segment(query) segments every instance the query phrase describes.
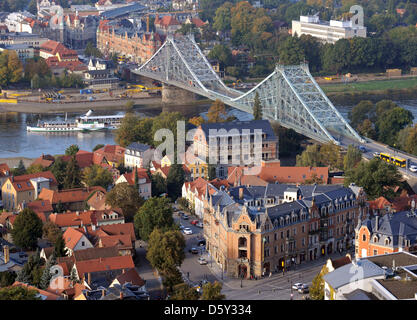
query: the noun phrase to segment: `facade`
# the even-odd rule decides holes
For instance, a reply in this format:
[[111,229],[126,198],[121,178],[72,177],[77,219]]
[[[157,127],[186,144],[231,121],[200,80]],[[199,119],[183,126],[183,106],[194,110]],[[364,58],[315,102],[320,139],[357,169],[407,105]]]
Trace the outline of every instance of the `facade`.
[[0,45],[4,45],[8,46],[15,45],[26,45],[35,49],[39,49],[42,44],[48,41],[48,39],[44,37],[42,37],[37,34],[33,34],[25,32],[9,32],[0,34]]
[[75,50],[80,50],[85,49],[89,41],[94,47],[96,44],[96,33],[99,21],[99,18],[96,16],[80,16],[76,10],[76,13],[71,13],[65,16],[64,43],[68,47]]
[[153,150],[150,146],[136,142],[134,142],[127,146],[124,155],[124,163],[125,167],[130,169],[137,168],[144,168],[148,166],[152,158],[153,154]]
[[105,164],[109,165],[113,167],[117,167],[119,165],[124,163],[124,160],[125,148],[122,147],[117,145],[107,145],[95,151],[94,150],[93,159],[93,164],[99,165],[104,164]]
[[55,178],[50,171],[45,171],[39,173],[23,175],[14,177],[14,176],[9,177],[3,185],[2,188],[2,200],[4,209],[16,212],[21,205],[36,200],[42,191],[47,188],[53,190],[57,190],[57,183]]
[[339,186],[301,186],[270,184],[266,187],[248,187],[242,186],[231,188],[227,191],[221,190],[210,197],[203,216],[204,230],[208,250],[215,261],[231,276],[242,276],[246,278],[285,269],[295,264],[317,259],[341,249],[350,248],[354,235],[354,225],[358,218],[364,194],[351,189]]
[[342,21],[330,20],[330,22],[324,21],[320,21],[318,14],[313,16],[300,16],[300,21],[292,20],[292,36],[300,36],[304,34],[313,36],[317,38],[321,41],[327,43],[334,43],[340,39],[346,39],[356,37],[366,37],[366,27],[362,26],[353,26],[352,21]]
[[128,29],[108,24],[109,20],[101,20],[97,32],[97,48],[105,54],[116,53],[123,55],[128,58],[133,62],[141,64],[147,61],[157,51],[164,41],[164,37],[162,37],[157,33],[140,33],[134,29]]
[[182,197],[188,201],[190,208],[192,208],[197,216],[202,220],[204,213],[204,206],[208,201],[209,196],[218,192],[217,188],[203,178],[197,178],[196,180],[189,182],[185,182],[182,188]]
[[[194,135],[193,142],[193,151],[195,156],[205,163],[211,162],[212,164],[216,164],[216,175],[220,178],[227,178],[229,166],[233,166],[246,164],[249,165],[254,163],[255,156],[255,152],[262,153],[260,160],[269,161],[278,160],[278,139],[275,135],[268,120],[254,120],[252,121],[236,121],[220,123],[204,123],[198,127]],[[255,136],[259,131],[261,142],[258,142]]]
[[[137,168],[138,179],[139,193],[142,198],[147,199],[151,197],[152,196],[152,192],[151,181],[147,173],[147,169],[143,169]],[[120,176],[115,183],[116,185],[120,183],[128,183],[133,186],[135,185],[135,174],[134,169],[131,173],[126,173]]]
[[157,33],[163,35],[174,34],[177,30],[181,28],[181,23],[177,20],[175,16],[167,15],[163,16],[161,19],[158,14],[157,14],[154,21],[155,29]]
[[382,216],[376,215],[367,217],[359,223],[355,230],[356,235],[355,240],[356,257],[360,258],[364,258],[384,254],[404,251],[411,252],[417,252],[417,212],[414,210],[392,213],[388,213]]
[[5,50],[17,52],[16,53],[20,61],[24,62],[28,59],[33,58],[35,53],[35,49],[32,47],[28,45],[24,44],[17,44],[13,45],[8,45],[0,46],[0,52],[1,52]]
[[67,250],[67,254],[68,256],[72,256],[74,251],[88,249],[93,247],[92,243],[89,240],[82,232],[76,230],[76,229],[69,227],[71,228],[67,228],[63,234],[63,238],[65,242],[65,247]]

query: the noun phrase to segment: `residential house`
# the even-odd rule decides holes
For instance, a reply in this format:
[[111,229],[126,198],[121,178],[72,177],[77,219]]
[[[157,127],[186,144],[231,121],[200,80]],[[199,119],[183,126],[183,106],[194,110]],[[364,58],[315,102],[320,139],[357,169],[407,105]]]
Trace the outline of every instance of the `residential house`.
[[20,211],[26,208],[26,207],[32,210],[40,216],[42,221],[45,222],[49,215],[53,212],[53,208],[51,204],[48,200],[36,200],[31,202],[23,204],[20,205]]
[[189,182],[185,182],[182,188],[182,197],[188,201],[190,208],[194,210],[194,212],[198,217],[202,219],[203,217],[205,205],[208,201],[209,196],[214,194],[219,190],[206,180],[201,178],[197,178],[196,180]]
[[87,249],[89,248],[93,248],[93,246],[87,237],[81,232],[71,227],[68,227],[63,234],[63,238],[65,242],[65,247],[68,251],[67,250],[67,255],[70,256],[72,255],[74,251]]
[[91,187],[83,188],[78,188],[62,190],[54,190],[47,188],[43,188],[38,197],[41,200],[48,200],[52,205],[55,212],[60,212],[68,210],[73,211],[81,211],[86,209],[86,205],[87,201],[94,192],[99,191],[105,194],[106,190],[100,186],[95,186]]
[[33,162],[32,162],[31,166],[36,166],[40,165],[43,168],[48,168],[54,163],[55,159],[52,155],[46,155],[42,154],[42,155]]
[[[75,158],[81,170],[92,165],[93,163],[93,158],[94,154],[95,153],[82,150],[80,150],[76,153]],[[72,156],[62,156],[61,158],[63,162],[68,162],[71,160]]]
[[[151,181],[147,173],[147,169],[143,169],[137,168],[136,170],[138,179],[137,183],[138,183],[139,192],[140,196],[146,199],[150,198],[152,196],[152,192]],[[136,174],[134,169],[132,172],[126,173],[120,176],[115,183],[116,185],[120,183],[127,183],[130,185],[135,186],[135,178]]]
[[10,176],[10,170],[9,166],[5,163],[1,163],[0,166],[0,189],[1,189],[3,185]]
[[181,23],[177,20],[175,16],[170,15],[166,15],[161,18],[160,19],[159,14],[157,14],[154,21],[155,29],[157,33],[163,35],[174,34],[177,30],[181,28]]
[[105,203],[106,197],[105,198],[105,193],[99,190],[97,190],[93,192],[92,193],[87,201],[87,205],[89,206],[89,210],[102,210],[111,209],[111,207]]
[[93,164],[100,165],[104,164],[109,165],[113,167],[116,167],[124,163],[125,153],[126,149],[120,146],[116,145],[107,145],[93,152]]
[[152,159],[154,150],[148,145],[143,144],[136,142],[134,142],[126,147],[124,155],[124,164],[126,168],[134,169],[135,167],[140,168],[146,168],[151,160]]
[[2,199],[4,208],[9,211],[17,211],[19,206],[23,203],[28,203],[34,201],[44,189],[57,190],[57,182],[51,171],[45,171],[37,173],[18,176],[9,176],[2,187]]
[[417,212],[413,208],[412,210],[393,213],[391,212],[381,216],[377,214],[373,216],[369,215],[360,220],[355,230],[355,250],[357,257],[362,258],[378,255],[403,251],[412,252],[417,252]]

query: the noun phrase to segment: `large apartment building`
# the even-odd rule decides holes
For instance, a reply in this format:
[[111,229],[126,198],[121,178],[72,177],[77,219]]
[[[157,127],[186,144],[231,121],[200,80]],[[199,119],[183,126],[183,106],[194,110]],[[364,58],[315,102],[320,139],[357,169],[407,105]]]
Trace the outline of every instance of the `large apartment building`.
[[220,178],[227,178],[229,166],[250,165],[256,164],[257,155],[260,163],[261,160],[268,161],[278,159],[278,139],[275,135],[268,120],[254,120],[252,121],[236,121],[220,123],[205,123],[200,125],[194,133],[193,144],[193,151],[195,156],[199,158],[202,162],[209,163],[216,165],[216,175]]
[[361,204],[365,196],[363,190],[355,186],[347,187],[332,185],[306,185],[302,186],[274,184],[270,184],[265,187],[249,187],[241,186],[232,188],[227,191],[221,190],[210,196],[204,212],[204,235],[207,245],[207,249],[213,258],[228,275],[238,277],[260,276],[275,271],[286,269],[293,265],[313,260],[352,246],[355,233],[354,229],[361,210]]
[[366,37],[366,27],[362,26],[357,26],[353,25],[352,21],[336,21],[338,20],[322,21],[320,20],[318,14],[313,16],[300,16],[300,21],[294,20],[292,22],[292,36],[300,36],[304,34],[313,36],[326,43],[334,43],[340,39],[344,39],[356,37]]

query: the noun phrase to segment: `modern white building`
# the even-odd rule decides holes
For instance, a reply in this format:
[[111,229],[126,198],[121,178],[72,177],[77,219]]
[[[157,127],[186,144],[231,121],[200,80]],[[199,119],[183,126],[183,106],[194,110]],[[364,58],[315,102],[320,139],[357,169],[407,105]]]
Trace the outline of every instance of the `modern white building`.
[[311,16],[300,16],[300,21],[292,20],[292,36],[310,35],[319,39],[323,42],[328,43],[334,43],[340,39],[344,39],[356,37],[362,37],[366,38],[366,27],[358,25],[353,25],[353,21],[344,21],[330,20],[330,22],[326,21],[320,21],[318,14]]

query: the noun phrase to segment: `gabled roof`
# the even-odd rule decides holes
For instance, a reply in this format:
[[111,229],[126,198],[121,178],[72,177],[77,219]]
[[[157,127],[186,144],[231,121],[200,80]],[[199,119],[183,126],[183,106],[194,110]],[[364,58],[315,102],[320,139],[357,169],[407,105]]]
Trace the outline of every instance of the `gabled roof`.
[[[93,163],[93,156],[94,154],[95,153],[82,150],[79,150],[75,156],[77,162],[80,168],[83,169],[83,168],[91,166]],[[68,162],[71,160],[72,156],[62,156],[61,158],[63,162]]]
[[53,210],[52,206],[49,200],[37,200],[27,203],[27,207],[31,209],[36,213],[45,213],[52,212]]
[[51,166],[54,162],[55,160],[53,156],[49,155],[42,155],[34,161],[31,165],[39,165],[43,167],[43,168],[47,168]]
[[77,244],[84,235],[80,232],[73,228],[69,227],[70,228],[67,228],[63,235],[63,236],[66,246],[67,247],[73,250]]
[[85,274],[90,273],[108,271],[124,269],[130,269],[135,267],[132,257],[129,255],[125,256],[120,256],[114,257],[100,258],[92,260],[82,261],[76,261],[75,264],[78,274],[80,278]]
[[99,241],[100,247],[115,247],[128,248],[132,248],[132,242],[129,234],[124,234],[126,235],[114,235],[104,236],[100,237]]
[[94,247],[95,248],[90,248],[82,250],[78,250],[73,253],[74,260],[77,261],[82,261],[98,259],[100,258],[115,257],[119,256],[119,252],[117,248],[115,247],[108,247],[104,248]]
[[78,188],[62,190],[58,191],[59,190],[52,190],[44,188],[41,191],[39,195],[39,199],[44,200],[48,200],[53,205],[60,203],[58,202],[64,203],[68,203],[81,202],[86,201],[93,192],[100,191],[106,194],[106,190],[100,186],[94,186],[87,188]]
[[59,227],[77,227],[83,225],[89,225],[94,224],[96,223],[95,218],[95,217],[92,211],[87,211],[83,212],[79,212],[78,216],[75,212],[65,213],[59,213],[61,214],[56,213],[49,215],[49,220],[54,223]]
[[13,287],[17,287],[17,286],[21,287],[25,287],[25,288],[34,290],[38,292],[42,300],[61,300],[61,297],[53,293],[43,290],[37,288],[33,286],[17,281],[15,281],[12,285]]
[[[31,182],[30,181],[31,179],[42,178],[49,179],[50,181],[50,186],[56,186],[57,184],[56,180],[54,176],[51,171],[43,171],[45,172],[40,172],[36,173],[17,176],[13,176],[12,178],[8,178],[9,181],[11,181],[14,188],[17,192],[32,190],[34,190],[34,188]],[[45,188],[41,189],[44,190]]]
[[[147,173],[147,169],[139,168],[137,168],[138,175],[138,179],[144,179],[146,180],[145,183],[150,183],[151,181]],[[123,176],[130,185],[134,185],[135,181],[135,175],[134,171],[131,172],[123,174]]]
[[10,170],[9,166],[5,163],[1,163],[0,166],[0,177],[5,177],[10,175]]
[[143,152],[151,148],[151,146],[137,142],[134,142],[130,144],[126,147],[126,149],[138,151]]
[[145,285],[145,281],[141,278],[136,269],[137,268],[133,268],[121,274],[115,278],[121,285],[128,283],[141,287],[141,286]]

